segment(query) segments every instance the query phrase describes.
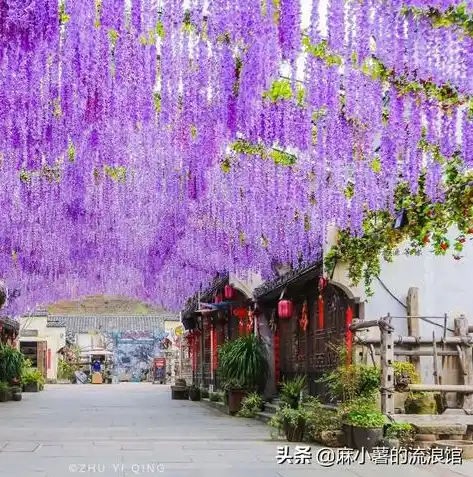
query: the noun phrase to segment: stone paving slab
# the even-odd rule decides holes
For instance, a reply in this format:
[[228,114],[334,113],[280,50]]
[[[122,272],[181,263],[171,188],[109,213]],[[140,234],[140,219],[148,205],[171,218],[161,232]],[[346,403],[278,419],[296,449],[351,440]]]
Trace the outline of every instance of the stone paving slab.
[[[473,477],[473,462],[449,468],[445,466],[426,467],[406,466],[401,467],[377,466],[373,464],[330,467],[325,468],[315,462],[305,465],[278,465],[276,461],[277,447],[288,443],[271,440],[268,427],[256,421],[226,416],[199,403],[170,400],[169,387],[149,384],[124,383],[119,385],[49,385],[43,393],[27,395],[19,403],[0,403],[0,477],[71,477],[75,474],[121,477],[160,475],[167,477],[311,477],[385,477],[416,477]],[[153,472],[148,466],[155,464]],[[156,464],[163,466],[157,471]]]

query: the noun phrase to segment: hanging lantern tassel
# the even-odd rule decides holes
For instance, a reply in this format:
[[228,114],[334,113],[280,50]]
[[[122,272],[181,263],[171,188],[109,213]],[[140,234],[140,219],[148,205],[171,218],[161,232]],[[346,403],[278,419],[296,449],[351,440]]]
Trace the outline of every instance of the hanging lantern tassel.
[[324,316],[324,303],[322,294],[319,295],[318,304],[318,328],[320,329],[324,329],[325,325]]
[[194,340],[194,346],[193,361],[193,365],[194,371],[197,371],[197,361],[198,347],[199,341],[197,337],[195,337]]
[[247,330],[250,335],[254,330],[254,314],[250,309],[248,313],[248,317]]
[[243,336],[244,332],[244,322],[242,317],[240,317],[239,320],[239,336]]
[[352,332],[350,329],[353,319],[353,312],[351,307],[348,307],[346,311],[346,342],[347,360],[347,364],[351,364],[352,358]]
[[212,330],[213,344],[213,370],[215,371],[218,367],[218,352],[217,335],[217,331],[215,325]]
[[280,380],[280,341],[279,332],[277,329],[276,331],[273,338],[274,354],[275,376],[275,380],[276,386],[279,384]]
[[194,372],[196,371],[195,366],[195,348],[194,344],[195,338],[192,336],[188,336],[188,341],[190,357],[191,358],[192,370]]

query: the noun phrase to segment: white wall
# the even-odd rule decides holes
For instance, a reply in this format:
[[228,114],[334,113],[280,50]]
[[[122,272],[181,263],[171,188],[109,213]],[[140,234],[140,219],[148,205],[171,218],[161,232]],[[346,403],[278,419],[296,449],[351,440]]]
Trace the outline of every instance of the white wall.
[[253,291],[264,283],[260,275],[254,273],[250,273],[248,277],[244,278],[241,278],[234,274],[230,274],[229,279],[229,284],[238,289],[245,294],[250,298],[252,297]]
[[[47,379],[57,379],[58,357],[57,351],[65,346],[65,328],[56,327],[52,328],[47,328],[47,317],[33,317],[21,317],[20,320],[20,342],[31,341],[46,341],[48,350],[51,350],[51,357],[50,366],[47,370]],[[24,330],[38,330],[38,337],[22,337],[21,333]]]
[[92,332],[88,333],[76,333],[76,344],[81,350],[81,351],[85,352],[89,351],[93,349],[100,348],[103,346],[102,339],[101,335],[97,332]]
[[[372,285],[374,296],[367,298],[362,286],[352,287],[346,273],[346,264],[338,265],[334,275],[334,281],[349,291],[352,296],[359,299],[363,304],[362,318],[366,320],[378,319],[387,315],[405,317],[408,291],[410,287],[418,287],[419,311],[420,316],[429,317],[437,326],[420,320],[419,329],[422,337],[431,338],[434,331],[437,337],[442,336],[444,321],[442,317],[447,314],[447,328],[454,330],[454,318],[464,313],[472,326],[473,322],[473,241],[467,239],[461,260],[455,260],[449,250],[445,256],[437,256],[426,247],[420,256],[404,255],[407,243],[399,248],[400,253],[392,263],[383,262],[379,278],[381,282],[375,278]],[[432,382],[433,363],[432,358],[421,358],[421,373],[423,382]],[[396,330],[396,335],[407,335],[407,319],[392,319]],[[328,235],[326,251],[334,239],[334,231]],[[453,228],[448,237],[451,241],[459,234]],[[456,364],[451,362],[450,369],[456,368]],[[373,328],[372,335],[379,334]],[[453,335],[449,331],[447,335]]]
[[[448,327],[453,327],[453,319],[461,314],[465,314],[473,325],[473,295],[471,290],[473,281],[473,244],[470,240],[466,245],[462,260],[455,260],[450,252],[443,256],[437,256],[426,249],[421,256],[407,256],[403,254],[396,257],[393,263],[383,263],[380,279],[393,295],[406,305],[407,292],[410,287],[417,287],[419,291],[419,316],[441,317],[448,314]],[[373,286],[374,296],[368,299],[365,305],[365,319],[375,319],[388,314],[402,316],[406,314],[405,308],[392,297],[379,281],[375,279]],[[425,322],[421,320],[420,325],[421,334],[428,337],[432,336],[432,331],[438,331],[440,328]],[[431,320],[437,322],[443,325],[443,320]],[[406,325],[402,331],[408,331]]]

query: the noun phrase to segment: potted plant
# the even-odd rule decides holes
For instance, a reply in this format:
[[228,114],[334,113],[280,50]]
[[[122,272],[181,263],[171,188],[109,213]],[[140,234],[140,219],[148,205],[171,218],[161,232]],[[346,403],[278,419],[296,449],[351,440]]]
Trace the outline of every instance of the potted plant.
[[7,382],[0,382],[0,402],[5,402],[10,400],[12,396],[11,390]]
[[200,401],[201,397],[201,392],[199,387],[193,384],[189,388],[189,399],[192,401]]
[[264,401],[260,394],[253,392],[245,397],[242,402],[241,408],[237,415],[240,417],[250,418],[254,418],[258,413],[263,411],[264,407]]
[[22,391],[20,386],[13,386],[11,387],[12,399],[14,401],[21,401],[22,399]]
[[298,376],[292,380],[283,380],[281,384],[280,391],[280,398],[281,402],[286,404],[293,409],[297,409],[301,401],[302,393],[306,385],[306,376]]
[[228,400],[229,414],[234,415],[240,411],[242,402],[248,393],[263,390],[267,379],[269,367],[266,353],[266,349],[260,337],[250,334],[251,335],[241,337],[233,341],[227,342],[219,347],[219,374],[222,380],[223,386],[226,391]]
[[271,419],[269,423],[270,425],[278,430],[278,434],[284,436],[288,442],[301,442],[303,441],[306,425],[309,419],[309,413],[305,407],[301,405],[294,409],[283,403],[277,410],[275,414]]
[[394,381],[395,391],[400,393],[409,392],[409,384],[417,384],[421,381],[419,375],[417,372],[415,367],[412,363],[405,361],[396,361],[393,363],[394,373]]
[[345,438],[341,429],[342,427],[341,416],[338,410],[328,409],[323,406],[319,400],[310,396],[306,406],[309,416],[306,426],[306,434],[308,439],[312,442],[317,442],[325,446],[332,447],[345,447]]
[[414,442],[415,432],[413,427],[411,424],[403,422],[393,422],[385,425],[385,435],[381,442],[381,446],[389,448],[412,448]]
[[39,392],[42,384],[44,388],[44,378],[39,370],[33,368],[29,368],[24,370],[22,374],[22,378],[21,378],[25,392]]
[[374,402],[364,400],[360,401],[356,401],[350,404],[344,416],[344,422],[351,427],[352,446],[359,450],[367,450],[370,454],[374,447],[382,440],[383,436],[384,427],[386,423],[386,418],[382,413],[375,409]]
[[209,398],[209,394],[208,390],[204,388],[200,388],[200,391],[201,399],[207,399]]
[[212,402],[216,402],[223,403],[224,399],[223,394],[220,392],[212,392],[214,393],[209,393],[209,400]]
[[12,384],[18,383],[23,369],[26,363],[24,355],[17,349],[9,345],[4,344],[0,344],[0,380]]

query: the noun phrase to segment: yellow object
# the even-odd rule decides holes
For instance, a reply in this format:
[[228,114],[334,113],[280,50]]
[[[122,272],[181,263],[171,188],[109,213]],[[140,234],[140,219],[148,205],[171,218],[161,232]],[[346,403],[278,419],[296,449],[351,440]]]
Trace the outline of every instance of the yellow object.
[[176,336],[182,336],[182,335],[184,331],[183,327],[181,325],[175,328],[175,332]]
[[92,384],[102,384],[103,382],[102,374],[100,373],[93,373],[92,376]]

